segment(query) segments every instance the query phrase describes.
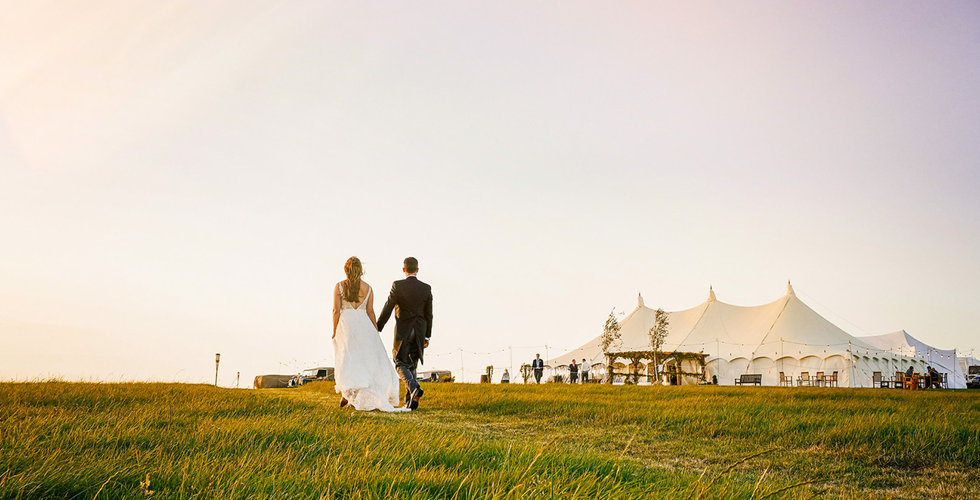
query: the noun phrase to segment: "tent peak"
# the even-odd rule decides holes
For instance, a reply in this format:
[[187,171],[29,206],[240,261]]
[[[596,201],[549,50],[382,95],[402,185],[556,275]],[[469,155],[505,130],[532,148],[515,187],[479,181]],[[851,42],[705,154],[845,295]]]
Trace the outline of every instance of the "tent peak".
[[712,286],[709,285],[709,291],[708,302],[711,302],[716,301],[716,297]]
[[791,281],[787,280],[787,290],[786,295],[791,296],[795,296],[795,292],[792,286]]
[[642,297],[642,294],[638,292],[638,307],[643,307],[645,306],[644,301]]

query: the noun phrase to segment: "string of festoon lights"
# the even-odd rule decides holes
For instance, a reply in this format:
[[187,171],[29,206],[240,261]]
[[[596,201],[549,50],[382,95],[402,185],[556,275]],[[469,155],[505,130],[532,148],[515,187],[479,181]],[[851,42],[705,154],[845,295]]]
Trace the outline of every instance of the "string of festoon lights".
[[[497,371],[507,369],[512,381],[516,381],[519,370],[523,365],[529,365],[535,354],[540,354],[546,362],[556,356],[561,356],[575,349],[570,347],[560,347],[547,344],[542,345],[517,345],[487,350],[471,350],[460,347],[455,349],[424,354],[426,361],[432,360],[432,364],[445,366],[447,362],[459,362],[453,365],[454,377],[457,381],[465,381],[467,373],[471,374],[474,381],[481,375],[485,374],[488,368]],[[508,355],[507,360],[501,360],[498,356]],[[467,367],[476,364],[476,369]],[[552,369],[551,365],[545,368]]]
[[[712,346],[721,346],[755,347],[756,351],[762,351],[768,346],[773,346],[777,344],[790,344],[804,347],[825,348],[822,352],[827,352],[827,348],[848,346],[848,351],[854,355],[881,357],[891,357],[900,356],[914,358],[956,360],[955,349],[951,355],[938,349],[930,349],[924,353],[920,353],[915,347],[897,347],[897,351],[893,350],[876,350],[854,345],[851,341],[835,343],[818,344],[781,339],[758,344],[726,341],[719,338],[711,341],[701,342],[684,342],[685,350],[690,350],[691,346],[702,346],[701,351]],[[773,353],[777,355],[785,355],[787,351],[781,350]],[[803,350],[796,350],[796,354],[803,354]],[[729,351],[728,356],[734,356],[735,352]]]
[[[530,363],[534,356],[531,352],[539,353],[546,361],[570,352],[575,348],[554,346],[549,344],[541,345],[517,345],[488,350],[471,350],[460,347],[450,350],[444,350],[433,352],[425,352],[424,357],[425,362],[420,369],[425,367],[429,371],[439,371],[444,370],[458,372],[453,374],[457,381],[463,381],[466,373],[479,375],[485,373],[487,367],[493,367],[494,370],[503,369],[518,371],[521,366]],[[332,367],[333,358],[323,358],[304,360],[292,358],[277,361],[280,373],[293,374],[319,367]],[[506,363],[492,357],[509,354]],[[527,357],[514,359],[515,355]],[[467,369],[467,365],[477,367]]]

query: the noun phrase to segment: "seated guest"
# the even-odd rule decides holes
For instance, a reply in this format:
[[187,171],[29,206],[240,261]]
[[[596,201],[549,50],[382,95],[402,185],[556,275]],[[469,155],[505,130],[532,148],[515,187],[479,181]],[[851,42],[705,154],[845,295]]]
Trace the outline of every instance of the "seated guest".
[[507,383],[509,383],[509,373],[507,369],[506,368],[502,376],[501,381],[502,384]]
[[910,366],[905,373],[905,376],[908,377],[912,377],[912,376],[914,373],[914,366]]
[[929,365],[927,368],[928,376],[926,386],[928,388],[941,388],[941,376],[939,372]]

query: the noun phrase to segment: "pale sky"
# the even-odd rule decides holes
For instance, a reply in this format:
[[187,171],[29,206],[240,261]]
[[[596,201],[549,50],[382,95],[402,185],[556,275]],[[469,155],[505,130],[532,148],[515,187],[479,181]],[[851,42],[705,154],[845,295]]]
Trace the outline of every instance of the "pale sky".
[[433,339],[424,368],[461,368],[470,381],[488,364],[516,367],[548,344],[551,356],[597,336],[611,307],[629,313],[641,291],[648,306],[676,310],[701,304],[711,284],[723,302],[752,306],[778,299],[790,278],[800,298],[847,332],[860,336],[903,330],[938,348],[976,349],[980,331],[980,5],[976,2],[473,2],[0,1],[0,379],[146,380],[213,381],[214,352],[222,352],[220,383],[233,386],[236,370],[247,387],[254,375],[332,364],[330,293],[349,255],[362,258],[379,308],[406,255],[416,256],[436,298]]

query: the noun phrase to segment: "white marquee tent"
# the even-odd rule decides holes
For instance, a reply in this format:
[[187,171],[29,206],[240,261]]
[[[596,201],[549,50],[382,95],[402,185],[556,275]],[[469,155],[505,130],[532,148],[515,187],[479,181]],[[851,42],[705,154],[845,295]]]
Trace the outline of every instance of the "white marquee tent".
[[964,376],[969,375],[969,366],[980,366],[980,360],[971,356],[957,357],[957,363],[960,369]]
[[858,337],[863,341],[879,349],[906,356],[925,359],[927,363],[941,373],[946,373],[949,388],[966,389],[965,376],[957,360],[956,349],[945,350],[932,347],[913,337],[903,330],[887,334],[875,336]]
[[[906,356],[874,346],[845,332],[812,310],[796,296],[792,286],[788,284],[786,295],[773,302],[757,306],[745,307],[728,304],[717,300],[712,289],[705,302],[693,308],[669,313],[669,330],[662,351],[700,352],[707,354],[707,379],[717,375],[718,384],[731,385],[740,374],[761,373],[763,385],[778,385],[778,373],[783,372],[795,380],[804,370],[811,375],[821,371],[828,375],[837,372],[840,387],[872,387],[872,372],[879,371],[885,378],[899,370],[904,371],[912,364],[917,372],[924,372],[928,360],[916,355]],[[646,307],[639,296],[638,305],[621,323],[621,340],[610,350],[621,351],[650,350],[648,333],[654,322],[654,309]],[[559,366],[585,357],[594,365],[605,363],[599,336],[579,348],[548,361],[549,366]]]

